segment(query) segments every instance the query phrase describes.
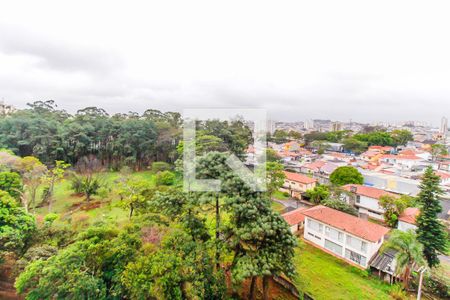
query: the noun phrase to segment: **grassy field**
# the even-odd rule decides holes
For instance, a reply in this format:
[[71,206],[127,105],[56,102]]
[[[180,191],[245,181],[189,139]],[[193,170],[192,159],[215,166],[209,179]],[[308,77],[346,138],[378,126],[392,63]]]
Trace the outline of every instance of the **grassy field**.
[[299,245],[296,251],[295,263],[298,274],[294,281],[297,287],[317,300],[326,299],[391,299],[389,292],[391,287],[376,278],[368,277],[365,271],[356,268],[300,240]]
[[283,193],[284,192],[279,191],[275,191],[273,195],[273,198],[280,200],[286,200],[290,198]]
[[285,207],[281,204],[274,201],[272,201],[272,208],[273,210],[278,212],[281,213],[284,211]]
[[[117,198],[112,191],[106,198],[102,199],[96,195],[92,197],[91,203],[98,203],[99,207],[93,209],[85,210],[77,209],[77,205],[85,202],[84,196],[74,195],[70,187],[70,181],[65,179],[55,185],[54,194],[54,199],[52,209],[52,213],[60,214],[60,221],[65,221],[69,219],[77,223],[83,223],[90,224],[103,219],[108,219],[113,220],[119,223],[128,218],[128,214],[124,209],[117,207]],[[117,172],[106,172],[99,175],[108,188],[112,190],[114,187],[114,181],[118,179],[121,175]],[[152,184],[154,184],[154,175],[151,171],[135,172],[129,176],[136,178],[147,180]],[[43,207],[37,208],[36,213],[41,216],[45,216],[48,212],[47,206]]]

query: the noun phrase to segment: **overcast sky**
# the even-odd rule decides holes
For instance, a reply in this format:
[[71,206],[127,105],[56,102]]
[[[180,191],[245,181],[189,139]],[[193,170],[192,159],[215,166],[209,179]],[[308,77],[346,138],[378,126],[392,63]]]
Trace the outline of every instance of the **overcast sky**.
[[143,111],[147,108],[179,111],[184,108],[203,107],[226,107],[267,108],[272,119],[290,121],[320,118],[339,120],[374,121],[420,120],[438,124],[442,115],[450,116],[450,1],[244,1],[121,1],[121,6],[108,1],[70,1],[39,1],[7,1],[0,4],[0,99],[21,108],[29,101],[53,99],[63,108],[71,112],[86,106],[100,106],[111,112]]

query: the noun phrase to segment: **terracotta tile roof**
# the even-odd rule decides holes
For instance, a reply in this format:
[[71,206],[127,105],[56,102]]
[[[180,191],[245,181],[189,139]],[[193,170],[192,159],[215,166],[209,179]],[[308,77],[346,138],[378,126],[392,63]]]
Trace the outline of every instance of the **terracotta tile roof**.
[[298,224],[304,221],[305,217],[303,213],[301,213],[309,208],[301,207],[303,208],[298,208],[289,212],[282,214],[282,216],[284,219],[290,226]]
[[305,175],[284,171],[285,175],[286,175],[286,179],[304,184],[308,184],[316,182],[317,180],[313,178],[311,178]]
[[384,155],[380,158],[382,159],[386,158],[388,159],[405,160],[421,160],[423,159],[415,155],[395,155],[387,154],[389,155]]
[[295,152],[287,151],[281,151],[277,153],[282,157],[295,157],[300,156],[300,154]]
[[402,221],[411,224],[415,224],[416,222],[416,217],[420,214],[420,210],[418,208],[410,207],[411,208],[406,208],[403,213],[399,216],[399,221]]
[[336,228],[344,231],[361,238],[372,242],[376,242],[386,234],[390,230],[387,228],[382,226],[359,218],[331,208],[320,205],[303,211],[303,214],[308,217],[329,225]]
[[317,161],[303,165],[305,166],[302,167],[316,171],[319,171],[321,167],[323,167],[326,163],[325,161],[321,161],[319,160]]
[[450,173],[442,172],[443,171],[438,171],[434,173],[439,176],[442,179],[440,180],[445,180],[450,178]]
[[388,152],[393,150],[393,147],[387,146],[379,146],[373,145],[375,146],[370,146],[369,149],[370,150],[387,151]]
[[349,184],[344,186],[343,185],[343,189],[347,191],[352,192],[352,190],[356,189],[356,194],[368,197],[370,198],[379,199],[380,197],[386,195],[395,196],[397,195],[377,188],[362,185],[354,184]]

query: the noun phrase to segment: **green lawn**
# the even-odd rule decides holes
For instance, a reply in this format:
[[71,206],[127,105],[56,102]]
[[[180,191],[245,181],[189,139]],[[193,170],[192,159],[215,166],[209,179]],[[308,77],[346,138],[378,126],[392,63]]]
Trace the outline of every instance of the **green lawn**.
[[286,200],[290,198],[283,193],[284,192],[279,191],[275,191],[273,194],[273,198],[280,200]]
[[272,202],[272,208],[273,210],[278,212],[281,213],[283,212],[285,208],[284,205],[280,204],[280,203],[273,201]]
[[[86,200],[82,196],[74,195],[70,187],[70,180],[65,179],[55,185],[54,194],[54,199],[51,211],[67,218],[59,221],[65,221],[70,216],[74,220],[83,220],[81,222],[91,223],[105,219],[113,220],[119,223],[128,218],[128,212],[121,208],[117,207],[117,198],[112,191],[106,199],[101,199],[97,196],[94,196],[91,202],[101,201],[102,202],[100,207],[87,211],[79,210],[75,210],[73,206],[80,203],[82,203]],[[114,181],[120,177],[120,173],[116,172],[106,172],[99,175],[106,184],[112,190],[114,187]],[[149,180],[154,185],[154,175],[151,171],[135,172],[130,176],[136,178]],[[43,216],[48,213],[48,207],[41,207],[36,210],[37,214]]]
[[349,265],[342,261],[300,240],[294,261],[298,273],[294,281],[299,290],[305,292],[317,300],[326,299],[391,299],[389,292],[391,287],[376,278],[369,277],[366,271],[361,270]]

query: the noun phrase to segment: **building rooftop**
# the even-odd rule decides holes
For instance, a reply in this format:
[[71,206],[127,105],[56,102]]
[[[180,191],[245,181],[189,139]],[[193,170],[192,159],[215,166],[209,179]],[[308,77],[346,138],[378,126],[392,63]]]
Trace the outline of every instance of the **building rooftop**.
[[385,234],[389,232],[389,229],[380,225],[370,222],[348,214],[325,206],[320,205],[308,209],[302,212],[305,216],[316,220],[349,233],[353,235],[372,242],[376,242],[382,238]]
[[355,184],[350,184],[343,186],[343,189],[347,191],[356,193],[358,195],[365,196],[370,198],[379,199],[380,197],[388,195],[389,196],[396,196],[396,194],[388,192],[382,189],[367,186]]
[[287,223],[291,226],[303,222],[305,218],[304,214],[302,212],[308,209],[309,208],[303,207],[302,208],[298,208],[296,209],[283,214],[282,215],[282,216]]
[[399,221],[415,225],[414,224],[416,223],[416,219],[419,214],[420,214],[420,210],[418,208],[410,207],[411,208],[406,208],[403,213],[399,216]]
[[313,178],[301,174],[284,171],[285,175],[286,175],[286,179],[304,184],[308,184],[316,182],[317,180]]

